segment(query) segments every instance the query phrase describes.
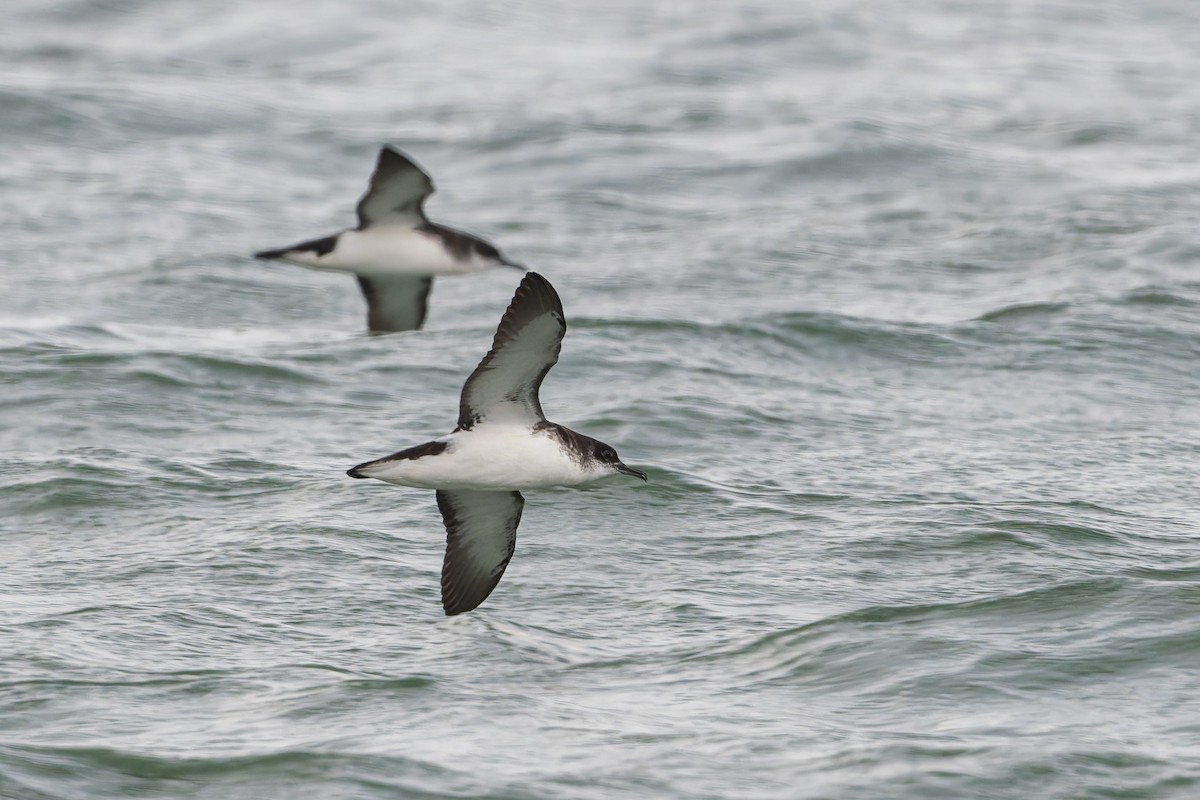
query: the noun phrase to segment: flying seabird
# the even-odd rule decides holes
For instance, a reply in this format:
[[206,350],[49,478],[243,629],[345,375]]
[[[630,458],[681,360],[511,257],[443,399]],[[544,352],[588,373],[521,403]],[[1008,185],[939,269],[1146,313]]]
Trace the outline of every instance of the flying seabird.
[[498,584],[514,551],[516,531],[524,504],[521,490],[563,485],[572,486],[618,473],[646,480],[645,473],[623,464],[613,447],[545,419],[538,397],[539,386],[558,359],[566,326],[560,299],[552,285],[543,277],[531,271],[525,275],[497,328],[492,347],[463,385],[457,426],[451,434],[351,468],[347,474],[355,478],[374,478],[398,485],[434,490],[448,536],[441,580],[442,603],[447,616],[471,611],[481,604]]
[[471,273],[502,265],[524,270],[522,265],[506,260],[497,248],[485,240],[429,221],[424,214],[423,203],[436,190],[429,176],[407,156],[389,146],[382,147],[367,191],[357,204],[358,227],[284,248],[256,252],[255,258],[282,261],[321,270],[355,273],[368,307],[368,329],[378,333],[420,329],[426,317],[428,297],[434,276]]

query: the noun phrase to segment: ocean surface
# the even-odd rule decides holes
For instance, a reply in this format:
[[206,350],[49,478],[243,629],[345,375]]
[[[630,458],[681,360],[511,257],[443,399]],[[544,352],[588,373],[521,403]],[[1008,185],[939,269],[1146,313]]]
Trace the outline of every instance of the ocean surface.
[[[10,0],[0,30],[0,790],[3,800],[485,798],[489,800],[1079,798],[1200,798],[1200,4],[1184,0],[1142,2],[639,2]],[[436,281],[425,331],[367,337],[363,304],[352,278],[252,260],[248,254],[347,228],[382,143],[404,149],[434,175],[430,218],[485,236],[556,284],[570,329],[541,397],[550,418],[608,442],[650,478],[529,492],[515,557],[498,589],[477,612],[447,619],[437,597],[444,533],[432,493],[347,478],[346,468],[450,431],[462,382],[483,354],[520,275],[510,270]]]

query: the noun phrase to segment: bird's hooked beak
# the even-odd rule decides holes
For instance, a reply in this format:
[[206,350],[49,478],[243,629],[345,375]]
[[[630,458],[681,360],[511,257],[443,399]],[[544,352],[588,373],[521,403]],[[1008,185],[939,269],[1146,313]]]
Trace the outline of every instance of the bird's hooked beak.
[[646,474],[639,470],[630,467],[621,462],[617,462],[614,466],[617,472],[639,478],[644,482],[648,482]]

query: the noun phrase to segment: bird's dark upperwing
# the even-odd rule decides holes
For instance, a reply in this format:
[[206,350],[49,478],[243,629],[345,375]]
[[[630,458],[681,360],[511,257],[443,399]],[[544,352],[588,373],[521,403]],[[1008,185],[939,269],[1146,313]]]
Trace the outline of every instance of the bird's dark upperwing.
[[446,615],[455,615],[475,609],[488,597],[500,580],[514,552],[517,527],[520,521],[524,503],[522,495],[516,491],[438,490],[436,495],[447,533],[447,542],[441,580],[442,602]]
[[566,325],[559,296],[548,280],[530,271],[524,277],[499,324],[490,350],[464,384],[460,402],[458,428],[467,430],[484,421],[509,421],[532,426],[545,419],[538,397],[539,388],[545,376],[558,359]]
[[358,275],[358,282],[368,306],[368,330],[375,333],[416,330],[422,326],[427,314],[427,301],[434,278],[426,276],[375,276]]
[[430,177],[408,157],[385,145],[381,150],[367,190],[358,203],[357,210],[360,230],[376,224],[396,223],[414,226],[426,221],[423,210],[423,203],[435,190]]

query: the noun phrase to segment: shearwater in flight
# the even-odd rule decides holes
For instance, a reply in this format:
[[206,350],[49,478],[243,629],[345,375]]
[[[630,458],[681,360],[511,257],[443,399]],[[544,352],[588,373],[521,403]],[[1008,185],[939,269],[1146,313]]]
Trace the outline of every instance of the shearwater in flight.
[[358,228],[307,241],[288,247],[257,252],[255,258],[282,261],[320,270],[355,273],[368,307],[368,329],[374,333],[420,329],[427,315],[427,302],[434,276],[471,273],[498,266],[525,268],[506,259],[496,247],[481,238],[428,221],[422,205],[435,189],[430,177],[411,159],[387,145],[381,149],[368,189],[357,204]]
[[448,536],[441,578],[442,604],[447,616],[471,611],[481,604],[498,584],[514,552],[516,531],[524,504],[521,490],[563,485],[571,486],[618,473],[646,480],[645,473],[623,464],[613,447],[545,419],[537,394],[543,379],[558,359],[566,326],[560,299],[552,285],[543,277],[531,271],[525,275],[497,328],[492,347],[463,385],[457,426],[451,434],[351,468],[347,474],[356,478],[374,478],[398,485],[434,490]]

